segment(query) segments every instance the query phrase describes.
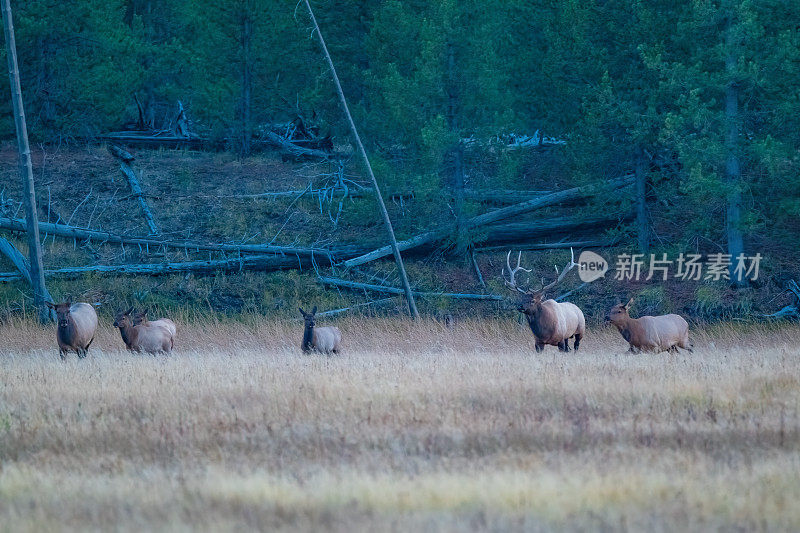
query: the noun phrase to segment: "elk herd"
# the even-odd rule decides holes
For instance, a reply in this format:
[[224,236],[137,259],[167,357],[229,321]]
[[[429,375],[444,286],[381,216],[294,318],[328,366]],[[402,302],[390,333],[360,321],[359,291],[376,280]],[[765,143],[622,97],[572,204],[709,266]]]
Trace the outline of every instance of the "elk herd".
[[[567,273],[577,265],[571,249],[571,259],[560,273],[556,267],[557,279],[537,290],[520,287],[516,278],[520,271],[531,273],[521,265],[521,251],[515,267],[511,267],[511,251],[508,252],[502,275],[507,287],[521,296],[516,309],[525,316],[534,337],[536,351],[541,352],[546,345],[556,346],[562,352],[570,351],[569,340],[573,340],[572,349],[577,351],[586,332],[586,322],[582,310],[573,303],[546,299],[546,293],[564,279]],[[626,304],[619,303],[613,306],[606,316],[606,321],[614,325],[628,344],[631,354],[643,351],[678,353],[678,347],[692,352],[693,348],[689,340],[688,323],[681,316],[674,314],[633,318],[628,314],[633,301],[632,297]],[[174,321],[164,318],[150,321],[147,316],[148,310],[138,312],[132,307],[115,315],[113,326],[118,329],[125,347],[131,352],[155,354],[172,352],[177,330]],[[85,357],[97,331],[98,317],[93,306],[87,303],[73,303],[69,301],[57,304],[47,304],[57,315],[56,339],[60,357],[64,360],[68,351],[76,352],[79,358]],[[301,345],[302,353],[316,352],[326,354],[340,354],[342,335],[336,326],[317,327],[315,321],[317,306],[309,313],[299,309],[305,323]]]

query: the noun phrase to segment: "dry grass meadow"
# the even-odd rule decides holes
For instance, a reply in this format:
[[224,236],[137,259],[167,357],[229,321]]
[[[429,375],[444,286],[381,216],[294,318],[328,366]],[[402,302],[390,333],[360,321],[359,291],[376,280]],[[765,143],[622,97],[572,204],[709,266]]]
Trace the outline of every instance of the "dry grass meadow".
[[594,328],[579,353],[562,354],[552,347],[536,356],[530,334],[512,320],[460,322],[451,331],[432,321],[350,319],[339,321],[347,347],[341,357],[305,356],[299,352],[300,322],[263,322],[249,326],[214,323],[181,327],[175,354],[167,357],[133,355],[122,350],[117,332],[106,325],[86,360],[59,361],[52,332],[21,321],[0,326],[0,530],[331,530],[335,531],[592,530],[800,530],[800,327],[715,327],[694,334],[695,354],[628,355],[617,332]]

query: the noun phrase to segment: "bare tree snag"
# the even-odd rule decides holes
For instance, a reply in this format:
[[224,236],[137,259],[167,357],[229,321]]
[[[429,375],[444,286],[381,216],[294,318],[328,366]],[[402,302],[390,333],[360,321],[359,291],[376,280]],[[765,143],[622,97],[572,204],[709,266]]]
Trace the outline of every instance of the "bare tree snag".
[[740,187],[740,178],[741,172],[738,154],[739,116],[738,109],[739,87],[737,76],[737,65],[736,44],[734,40],[733,13],[728,14],[726,34],[726,51],[725,62],[728,81],[725,90],[725,118],[726,138],[725,145],[726,151],[725,180],[728,190],[726,216],[727,251],[731,256],[732,260],[729,272],[730,279],[733,285],[739,287],[746,285],[743,271],[736,271],[737,257],[744,252],[743,234],[741,229],[742,217],[742,195]]
[[151,211],[146,201],[142,190],[134,170],[130,164],[135,159],[132,155],[126,151],[113,145],[108,145],[109,152],[120,160],[120,169],[126,177],[133,195],[136,197],[143,211],[145,219],[150,231],[150,235],[159,235],[159,231]]
[[649,254],[649,241],[650,237],[648,220],[647,215],[646,192],[647,178],[647,165],[646,156],[643,149],[639,148],[635,156],[635,194],[636,216],[636,222],[639,251],[646,256]]
[[368,157],[352,117],[335,68],[309,1],[305,0],[305,4],[331,72],[342,107],[348,121],[366,169],[370,177],[384,222],[390,242],[390,246],[394,256],[401,279],[409,310],[413,318],[418,319],[419,315],[405,269],[391,221]]
[[49,299],[45,283],[36,210],[36,200],[32,167],[17,59],[17,54],[10,0],[0,0],[0,6],[2,11],[12,99],[19,153],[19,168],[22,181],[23,201],[25,207],[27,224],[27,236],[30,260],[30,276],[33,293],[34,305],[38,311],[41,323],[47,323],[53,320],[53,313],[46,304]]

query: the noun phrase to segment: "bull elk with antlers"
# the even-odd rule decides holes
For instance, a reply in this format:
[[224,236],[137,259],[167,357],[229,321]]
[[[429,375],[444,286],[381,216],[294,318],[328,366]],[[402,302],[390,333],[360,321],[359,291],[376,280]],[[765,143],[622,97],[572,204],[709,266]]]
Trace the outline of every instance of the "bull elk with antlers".
[[556,271],[558,275],[556,280],[536,291],[519,287],[515,278],[516,274],[520,271],[531,272],[521,266],[521,252],[519,253],[516,267],[512,268],[510,262],[511,251],[508,252],[506,265],[509,273],[509,278],[505,278],[505,268],[503,274],[507,287],[523,295],[523,299],[519,302],[518,310],[525,314],[531,330],[535,338],[535,348],[537,352],[541,352],[545,345],[557,346],[560,351],[569,351],[568,340],[574,337],[573,349],[577,350],[585,333],[585,318],[581,310],[574,304],[567,302],[560,303],[552,299],[544,299],[545,293],[562,281],[568,272],[578,264],[574,262],[574,254],[571,249],[571,259],[559,275],[557,266]]

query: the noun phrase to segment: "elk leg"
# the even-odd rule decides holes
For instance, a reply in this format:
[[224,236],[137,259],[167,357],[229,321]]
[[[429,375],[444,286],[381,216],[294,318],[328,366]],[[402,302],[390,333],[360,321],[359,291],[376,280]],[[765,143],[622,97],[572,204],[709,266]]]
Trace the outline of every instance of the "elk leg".
[[543,351],[544,347],[544,343],[537,340],[535,344],[535,349],[537,353],[539,353]]
[[574,339],[573,349],[576,351],[578,350],[580,343],[582,339],[582,335],[578,334],[575,334]]
[[66,360],[66,351],[60,348],[59,351],[59,355],[62,361]]
[[564,352],[568,352],[570,351],[568,341],[568,339],[565,339],[560,342],[559,342],[558,346],[559,350]]

